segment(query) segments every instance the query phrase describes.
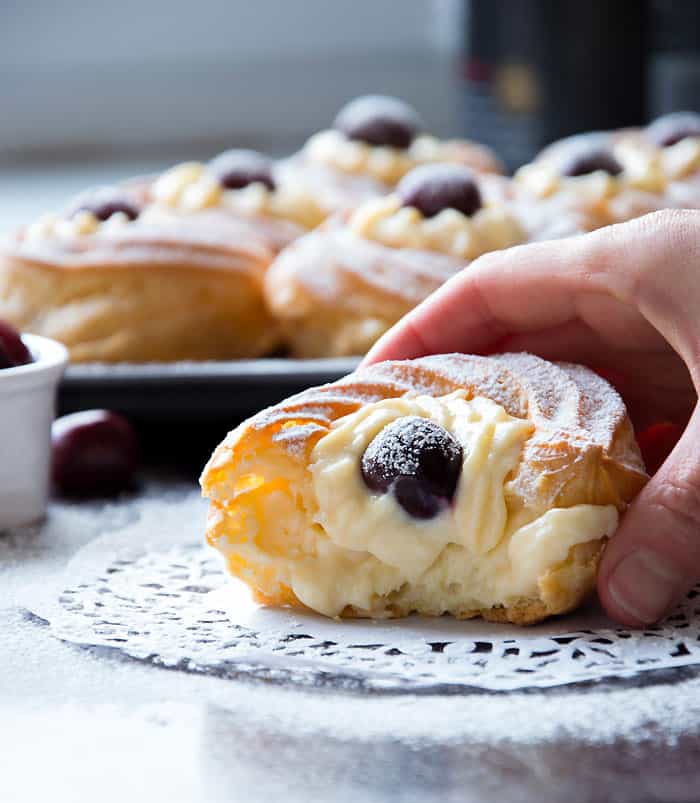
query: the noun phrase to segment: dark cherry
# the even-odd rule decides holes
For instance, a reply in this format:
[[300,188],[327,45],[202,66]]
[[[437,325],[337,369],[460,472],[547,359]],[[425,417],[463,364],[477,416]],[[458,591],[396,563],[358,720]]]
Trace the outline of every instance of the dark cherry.
[[268,157],[255,151],[240,149],[234,149],[223,152],[209,163],[209,171],[215,175],[222,187],[229,189],[240,189],[256,182],[262,183],[271,191],[275,189],[275,182],[272,175],[273,161]]
[[647,127],[647,135],[652,142],[661,147],[668,147],[688,137],[700,136],[700,115],[694,112],[675,112],[658,118]]
[[22,340],[20,334],[8,323],[0,320],[0,369],[9,368],[27,364],[33,361],[28,349]]
[[616,176],[621,173],[623,168],[611,152],[604,147],[591,146],[574,149],[563,159],[560,169],[562,176],[576,177],[590,174],[596,171],[603,171],[612,176]]
[[446,209],[455,209],[468,216],[475,214],[482,206],[481,194],[472,171],[463,166],[443,164],[421,166],[412,170],[399,182],[396,191],[404,206],[416,207],[425,217],[432,217]]
[[390,423],[370,442],[362,457],[361,471],[364,482],[370,490],[382,493],[392,492],[400,505],[413,517],[423,519],[432,518],[451,502],[457,486],[462,466],[462,447],[444,428],[429,419],[416,416],[404,416]]
[[118,189],[111,187],[105,187],[90,191],[78,197],[72,211],[71,217],[82,211],[91,212],[99,221],[105,221],[118,212],[125,214],[129,220],[133,221],[139,216],[139,208]]
[[333,127],[350,139],[377,146],[389,146],[401,149],[408,148],[423,126],[420,116],[410,105],[396,98],[377,95],[370,95],[357,98],[344,106],[334,120]]
[[4,347],[0,342],[0,370],[15,367],[14,363],[9,356]]
[[63,495],[83,497],[113,495],[127,488],[132,482],[138,460],[138,443],[133,428],[125,418],[106,410],[90,410],[65,416],[56,420],[52,427],[52,477],[55,488]]

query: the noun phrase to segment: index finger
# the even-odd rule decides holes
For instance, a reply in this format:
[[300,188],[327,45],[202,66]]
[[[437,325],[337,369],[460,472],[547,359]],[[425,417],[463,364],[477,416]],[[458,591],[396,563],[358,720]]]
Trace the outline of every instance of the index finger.
[[366,363],[456,351],[479,353],[494,351],[505,339],[530,333],[572,329],[566,325],[578,321],[595,330],[601,322],[605,329],[620,328],[622,336],[628,336],[630,327],[639,335],[648,337],[649,324],[637,307],[635,296],[641,275],[653,273],[653,268],[680,256],[671,249],[678,244],[667,214],[655,214],[634,221],[565,240],[529,244],[483,256],[455,276],[429,298],[407,315],[378,342],[366,357]]

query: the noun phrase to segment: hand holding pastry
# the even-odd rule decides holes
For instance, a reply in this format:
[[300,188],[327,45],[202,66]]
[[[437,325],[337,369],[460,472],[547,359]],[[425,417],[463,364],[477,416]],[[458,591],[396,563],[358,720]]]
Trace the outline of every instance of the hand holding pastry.
[[626,402],[637,431],[663,420],[686,429],[682,438],[630,509],[605,553],[598,582],[600,596],[610,615],[630,625],[648,624],[661,618],[700,576],[700,413],[696,406],[700,375],[700,346],[698,258],[700,251],[700,211],[664,211],[571,240],[534,244],[483,256],[408,315],[378,343],[367,358],[368,363],[448,351],[484,352],[525,350],[549,359],[583,362],[602,371],[613,380]]

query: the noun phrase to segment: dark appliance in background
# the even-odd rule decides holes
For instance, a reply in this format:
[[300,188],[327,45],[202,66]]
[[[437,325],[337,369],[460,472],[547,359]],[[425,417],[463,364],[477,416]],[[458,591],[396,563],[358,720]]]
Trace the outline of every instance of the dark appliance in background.
[[663,112],[681,109],[700,109],[700,2],[691,0],[468,0],[465,7],[465,38],[462,68],[465,102],[465,133],[496,148],[512,169],[525,162],[550,141],[579,132],[638,125]]
[[700,111],[700,2],[696,0],[651,0],[650,5],[650,58],[648,78],[648,110],[651,118],[672,111],[685,110]]

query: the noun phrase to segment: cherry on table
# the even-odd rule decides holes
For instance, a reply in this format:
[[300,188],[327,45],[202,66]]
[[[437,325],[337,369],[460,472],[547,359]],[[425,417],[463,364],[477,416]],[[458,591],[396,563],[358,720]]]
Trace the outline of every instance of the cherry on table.
[[64,416],[54,421],[52,428],[52,477],[55,488],[63,495],[84,497],[115,494],[127,488],[132,482],[138,462],[138,443],[134,430],[128,421],[118,414],[105,410],[90,410]]
[[0,369],[14,367],[27,364],[33,361],[28,349],[22,340],[19,332],[7,322],[0,320]]

